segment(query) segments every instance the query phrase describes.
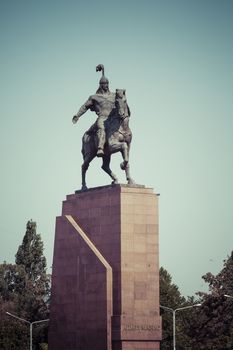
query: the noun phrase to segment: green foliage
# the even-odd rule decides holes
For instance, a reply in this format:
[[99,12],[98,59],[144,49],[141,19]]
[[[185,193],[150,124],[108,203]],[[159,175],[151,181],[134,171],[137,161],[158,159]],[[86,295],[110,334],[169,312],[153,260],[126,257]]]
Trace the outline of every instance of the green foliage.
[[4,319],[3,321],[1,318],[0,343],[0,349],[3,350],[10,350],[29,349],[29,326],[24,324],[22,324],[16,321],[8,319],[8,320]]
[[202,277],[209,286],[210,293],[198,293],[201,299],[202,307],[196,313],[195,317],[189,320],[190,324],[189,331],[189,335],[193,340],[192,349],[197,350],[201,349],[210,350],[220,350],[233,349],[233,299],[229,299],[224,296],[224,294],[233,295],[233,252],[224,262],[223,269],[215,276],[209,272]]
[[178,286],[172,283],[172,278],[168,271],[161,267],[160,270],[160,304],[174,309],[181,306],[185,303],[185,299],[181,294],[179,290]]
[[[172,278],[170,274],[162,266],[160,269],[160,305],[174,309],[187,305],[185,298],[181,294],[177,286],[172,283]],[[161,309],[162,322],[162,326],[163,334],[162,332],[163,339],[161,343],[161,350],[168,350],[172,349],[173,345],[173,317],[172,312]],[[182,314],[177,314],[176,326],[177,338],[176,336],[177,344],[177,349],[183,349],[187,350],[187,338],[184,332],[182,320]]]
[[220,273],[215,276],[209,272],[210,273],[208,273],[202,277],[205,281],[205,282],[209,284],[209,289],[212,295],[216,296],[220,296],[224,294],[226,294],[233,295],[233,251],[230,256],[226,259],[225,258],[223,268],[220,272]]
[[6,264],[4,261],[4,263],[0,265],[0,300],[7,301],[13,301],[17,298],[18,294],[22,294],[24,292],[26,285],[26,275],[25,271],[23,267],[11,264]]
[[36,233],[36,223],[31,221],[27,223],[26,231],[22,243],[19,247],[16,256],[16,265],[24,269],[26,275],[24,292],[19,294],[18,304],[20,310],[24,310],[26,313],[28,318],[32,321],[48,318],[48,309],[45,301],[48,299],[49,293],[49,279],[46,273],[46,260],[43,254],[43,243],[39,234]]
[[27,274],[31,282],[36,283],[46,271],[46,260],[43,254],[43,243],[39,234],[36,233],[36,222],[29,221],[26,228],[26,232],[24,236],[22,244],[19,247],[17,252],[15,261],[17,265],[24,266],[25,271]]
[[[47,303],[49,298],[50,286],[49,276],[46,273],[46,260],[43,254],[43,243],[39,234],[36,233],[36,222],[29,221],[26,227],[26,231],[21,245],[20,245],[16,254],[16,265],[4,263],[0,265],[0,305],[1,309],[0,328],[0,349],[12,349],[23,350],[29,347],[29,325],[15,319],[6,314],[7,311],[31,322],[49,318],[49,312]],[[48,323],[42,323],[33,327],[33,339],[35,344],[43,343],[47,343],[47,333]],[[35,345],[33,349],[40,350],[39,345]]]

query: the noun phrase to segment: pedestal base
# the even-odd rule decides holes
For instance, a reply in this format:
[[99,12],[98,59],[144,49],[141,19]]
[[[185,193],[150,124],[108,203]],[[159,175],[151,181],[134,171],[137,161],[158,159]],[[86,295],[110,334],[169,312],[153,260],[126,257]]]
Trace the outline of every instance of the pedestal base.
[[57,218],[53,266],[49,342],[49,350],[158,350],[161,338],[161,320],[159,314],[159,276],[158,253],[158,207],[157,198],[152,189],[119,185],[113,185],[94,189],[67,196],[67,200],[63,203],[62,216]]

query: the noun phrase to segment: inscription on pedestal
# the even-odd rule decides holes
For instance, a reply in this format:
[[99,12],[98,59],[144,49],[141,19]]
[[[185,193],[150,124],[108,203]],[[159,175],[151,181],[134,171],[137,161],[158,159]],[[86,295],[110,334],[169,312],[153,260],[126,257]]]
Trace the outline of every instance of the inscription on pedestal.
[[156,331],[161,328],[160,327],[155,325],[145,325],[147,324],[141,325],[131,324],[127,324],[125,325],[124,325],[122,330],[125,331]]

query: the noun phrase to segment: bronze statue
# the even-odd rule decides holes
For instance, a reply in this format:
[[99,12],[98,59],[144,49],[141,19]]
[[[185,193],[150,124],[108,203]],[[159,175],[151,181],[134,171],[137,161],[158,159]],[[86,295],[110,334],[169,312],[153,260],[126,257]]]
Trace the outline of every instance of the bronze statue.
[[110,175],[113,184],[118,183],[117,177],[112,172],[109,166],[110,164],[111,154],[120,151],[123,157],[123,161],[121,164],[121,169],[125,171],[128,184],[134,184],[129,172],[129,152],[132,135],[131,131],[128,125],[129,123],[130,111],[126,99],[125,90],[121,89],[117,89],[115,93],[110,92],[108,79],[104,75],[104,65],[98,65],[95,71],[102,71],[102,76],[99,82],[99,87],[95,94],[90,96],[86,103],[81,107],[72,120],[75,124],[83,114],[89,109],[97,114],[97,121],[84,133],[82,140],[82,152],[84,161],[82,165],[82,190],[87,189],[85,177],[90,162],[96,157],[102,157],[103,159],[102,169]]

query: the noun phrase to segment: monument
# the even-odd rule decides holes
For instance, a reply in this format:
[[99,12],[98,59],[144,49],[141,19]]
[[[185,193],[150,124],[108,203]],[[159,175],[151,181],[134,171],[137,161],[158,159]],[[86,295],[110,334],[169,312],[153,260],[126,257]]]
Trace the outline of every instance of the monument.
[[[151,188],[134,184],[129,172],[129,152],[132,135],[129,126],[130,111],[126,99],[125,90],[118,88],[114,94],[109,91],[108,82],[104,75],[104,65],[98,65],[96,71],[102,71],[99,89],[87,101],[73,118],[74,124],[89,109],[97,114],[97,120],[83,136],[82,152],[84,161],[82,167],[82,188],[67,197],[62,206],[62,216],[57,217],[54,250],[49,335],[49,350],[156,350],[160,348],[161,332],[161,322],[159,309],[158,197]],[[103,158],[102,168],[112,177],[112,185],[87,189],[85,176],[90,162],[96,156]],[[123,158],[121,168],[126,171],[127,185],[119,184],[116,177],[109,168],[111,154],[120,151]]]

